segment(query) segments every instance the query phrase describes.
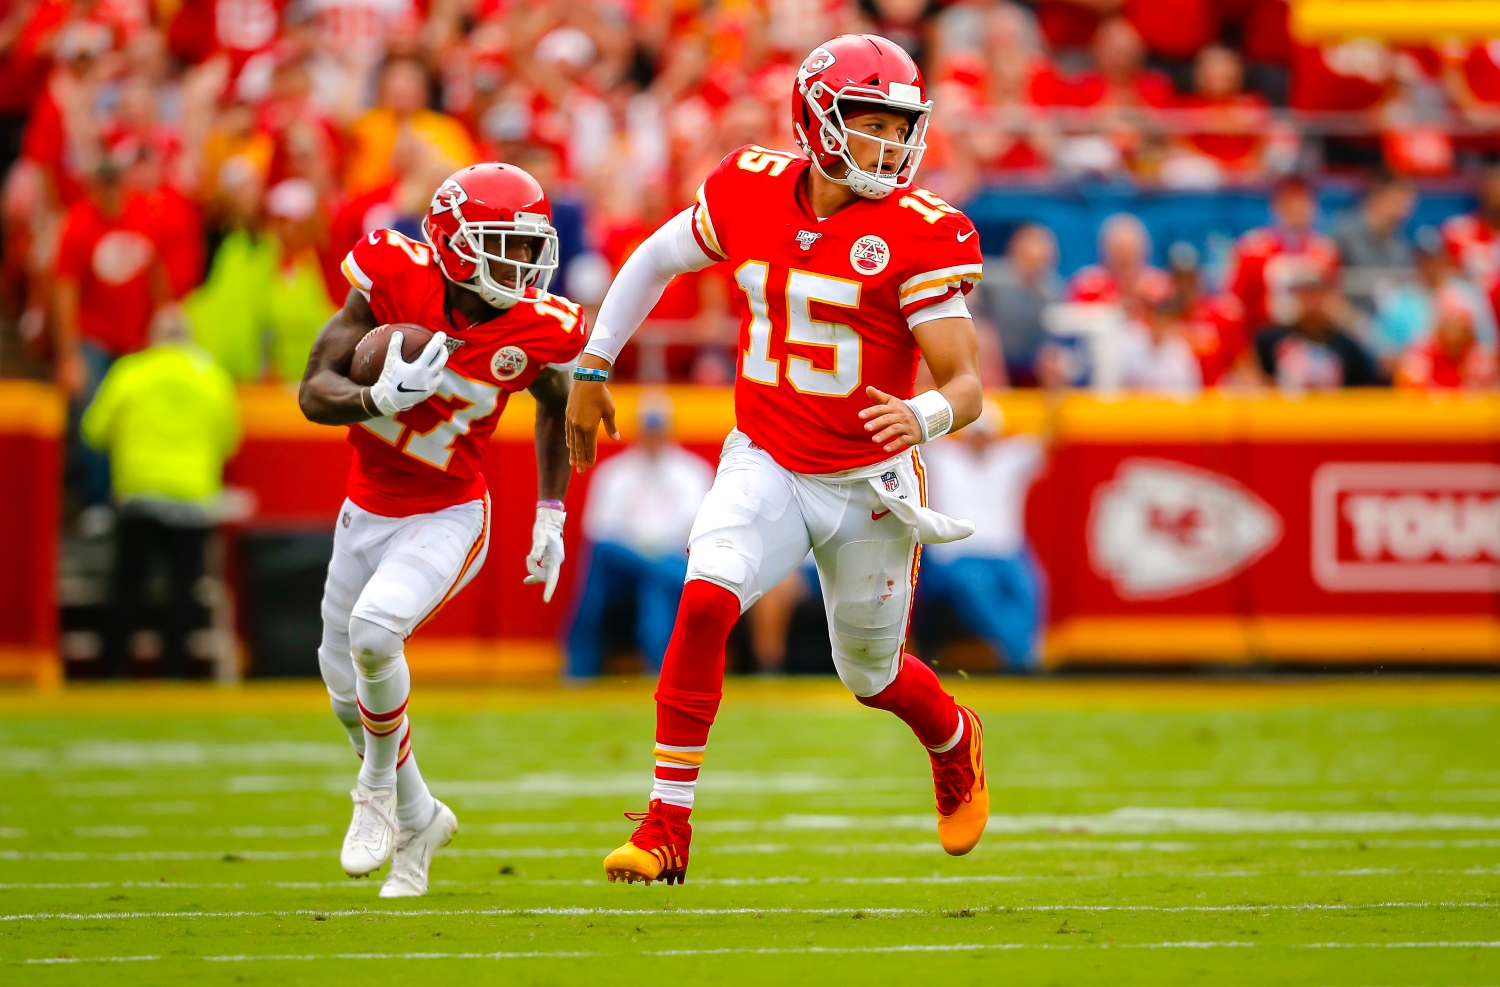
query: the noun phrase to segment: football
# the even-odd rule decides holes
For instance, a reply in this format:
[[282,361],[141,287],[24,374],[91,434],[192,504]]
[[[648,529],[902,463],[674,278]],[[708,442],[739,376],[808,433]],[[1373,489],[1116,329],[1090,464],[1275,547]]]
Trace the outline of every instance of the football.
[[367,386],[377,382],[383,369],[391,333],[398,331],[402,333],[402,358],[409,363],[418,356],[435,333],[418,325],[407,323],[392,323],[377,327],[366,334],[357,344],[348,377],[357,384]]

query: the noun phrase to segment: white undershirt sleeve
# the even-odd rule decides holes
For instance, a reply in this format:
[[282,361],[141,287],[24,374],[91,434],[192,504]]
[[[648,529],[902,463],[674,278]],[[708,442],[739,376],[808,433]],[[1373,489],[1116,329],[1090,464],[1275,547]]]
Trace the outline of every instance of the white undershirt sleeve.
[[711,266],[716,260],[705,253],[696,240],[692,228],[693,206],[674,216],[643,242],[625,262],[614,279],[600,308],[594,329],[584,352],[615,363],[625,344],[659,301],[666,287],[675,276]]
[[971,318],[963,293],[956,293],[953,297],[941,302],[935,303],[918,310],[907,317],[908,326],[912,329],[925,322],[946,318]]

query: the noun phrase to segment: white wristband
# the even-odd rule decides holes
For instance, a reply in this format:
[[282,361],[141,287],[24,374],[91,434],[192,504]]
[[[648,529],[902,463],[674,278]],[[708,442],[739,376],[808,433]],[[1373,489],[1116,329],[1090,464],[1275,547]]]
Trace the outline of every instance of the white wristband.
[[953,414],[951,406],[944,396],[937,390],[928,390],[905,402],[916,415],[921,424],[923,436],[921,441],[926,442],[946,435],[952,428]]

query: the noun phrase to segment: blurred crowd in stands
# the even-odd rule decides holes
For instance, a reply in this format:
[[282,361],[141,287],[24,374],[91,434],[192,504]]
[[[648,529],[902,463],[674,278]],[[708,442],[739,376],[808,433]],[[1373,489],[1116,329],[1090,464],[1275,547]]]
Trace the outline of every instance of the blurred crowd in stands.
[[[1100,175],[1184,190],[1240,183],[1274,190],[1274,223],[1241,237],[1226,268],[1202,265],[1190,245],[1171,245],[1169,267],[1155,268],[1144,226],[1123,215],[1101,229],[1099,263],[1061,281],[1047,229],[1026,227],[997,244],[979,304],[991,383],[1105,383],[1182,393],[1222,383],[1303,388],[1393,381],[1414,386],[1489,386],[1493,379],[1500,173],[1481,170],[1500,145],[1500,40],[1402,49],[1366,39],[1319,47],[1292,41],[1286,0],[495,0],[10,0],[0,21],[0,167],[4,167],[0,374],[52,375],[82,403],[114,359],[145,346],[153,311],[179,300],[194,339],[237,381],[298,379],[313,336],[348,291],[338,262],[363,232],[387,226],[416,237],[432,190],[453,169],[486,158],[529,168],[551,192],[564,251],[554,289],[596,305],[621,259],[678,207],[725,152],[747,142],[791,148],[788,106],[797,62],[818,42],[845,31],[877,31],[908,47],[924,66],[937,107],[921,181],[961,205],[985,185]],[[727,384],[733,374],[733,330],[722,271],[679,278],[654,314],[662,330],[628,353],[621,375]],[[1406,229],[1420,181],[1475,186],[1480,208],[1435,229]],[[1068,303],[1114,305],[1128,330],[1105,349],[1080,345],[1044,323],[1087,323]],[[1369,191],[1348,214],[1320,218],[1306,178],[1344,169]]]

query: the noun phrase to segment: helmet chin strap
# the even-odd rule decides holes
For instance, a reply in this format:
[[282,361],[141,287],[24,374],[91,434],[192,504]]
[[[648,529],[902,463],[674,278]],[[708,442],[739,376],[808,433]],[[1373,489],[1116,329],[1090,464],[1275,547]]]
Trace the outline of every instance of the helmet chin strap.
[[[468,290],[479,296],[485,303],[498,310],[507,310],[516,304],[517,298],[491,291],[472,281],[460,281],[449,278],[449,282],[457,286]],[[448,274],[444,270],[445,278]]]

